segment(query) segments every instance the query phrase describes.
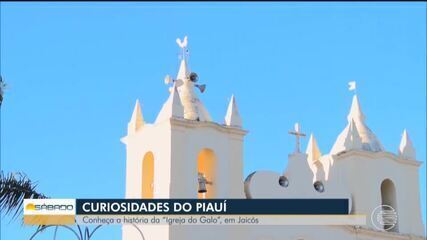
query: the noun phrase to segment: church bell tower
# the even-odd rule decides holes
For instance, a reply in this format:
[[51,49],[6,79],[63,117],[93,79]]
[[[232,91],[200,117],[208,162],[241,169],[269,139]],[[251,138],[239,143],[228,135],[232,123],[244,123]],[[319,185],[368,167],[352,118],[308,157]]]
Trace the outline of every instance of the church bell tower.
[[[196,73],[190,71],[187,54],[187,37],[182,41],[177,39],[178,44],[182,50],[182,57],[176,79],[169,76],[165,77],[165,83],[170,85],[169,96],[160,111],[154,123],[150,124],[144,121],[140,103],[137,100],[128,128],[128,134],[120,140],[126,145],[126,198],[244,198],[243,173],[243,140],[246,132],[242,127],[242,121],[236,103],[235,97],[232,96],[227,110],[224,123],[214,122],[197,94],[197,90],[204,91],[206,86],[197,84],[198,77]],[[169,234],[173,227],[165,226],[143,226],[146,239],[148,235],[156,236],[155,239],[170,239]],[[138,239],[135,230],[128,226],[123,226],[123,239]]]

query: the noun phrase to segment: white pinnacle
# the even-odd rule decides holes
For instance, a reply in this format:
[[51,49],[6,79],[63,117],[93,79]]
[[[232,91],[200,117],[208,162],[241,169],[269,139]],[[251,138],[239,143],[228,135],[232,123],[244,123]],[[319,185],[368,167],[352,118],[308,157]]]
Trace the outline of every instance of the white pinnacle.
[[140,105],[139,101],[137,98],[136,102],[132,115],[131,119],[128,124],[128,133],[133,133],[139,130],[144,125],[144,121]]
[[312,182],[320,181],[325,180],[325,171],[323,165],[323,164],[320,159],[322,154],[321,153],[316,140],[313,134],[311,134],[308,142],[306,151],[307,157],[308,166],[309,166],[313,174],[313,177]]
[[346,140],[345,138],[344,146],[346,150],[355,149],[362,149],[362,142],[360,137],[354,120],[351,120],[348,130]]
[[321,156],[321,153],[318,146],[316,139],[315,139],[313,134],[311,134],[309,140],[306,151],[306,153],[308,156],[308,160],[313,163],[319,160]]
[[176,79],[179,79],[183,81],[187,79],[188,78],[190,73],[189,72],[187,64],[187,61],[184,59],[182,59],[180,65],[178,73]]
[[354,95],[353,98],[351,107],[350,112],[347,118],[349,123],[353,118],[355,121],[359,121],[364,122],[365,118],[364,114],[362,113],[361,109],[357,95]]
[[345,129],[341,133],[338,137],[330,153],[332,154],[336,154],[342,151],[353,149],[362,149],[368,151],[376,152],[385,151],[382,145],[373,132],[368,127],[365,122],[365,116],[361,110],[360,104],[357,95],[354,95],[351,107],[350,112],[347,117],[348,123]]
[[406,129],[404,129],[401,140],[399,148],[399,156],[400,156],[405,159],[410,159],[415,160],[416,158],[416,151],[414,147],[413,146],[412,141],[411,141],[407,132]]
[[183,41],[177,38],[177,42],[179,46],[183,51],[179,69],[176,78],[176,85],[179,95],[184,111],[184,118],[189,120],[202,121],[212,121],[212,120],[207,110],[199,98],[195,90],[196,87],[201,87],[196,84],[196,80],[191,80],[190,75],[191,71],[188,65],[188,59],[186,56],[186,51],[188,43],[188,39],[186,35]]
[[227,112],[225,118],[225,124],[228,126],[238,127],[241,128],[242,126],[242,120],[239,113],[237,105],[235,101],[235,98],[233,94],[232,96],[228,106]]
[[159,114],[158,114],[157,118],[155,122],[158,123],[165,120],[175,117],[176,118],[183,118],[184,116],[184,110],[176,87],[174,83],[171,92],[168,99],[164,104]]

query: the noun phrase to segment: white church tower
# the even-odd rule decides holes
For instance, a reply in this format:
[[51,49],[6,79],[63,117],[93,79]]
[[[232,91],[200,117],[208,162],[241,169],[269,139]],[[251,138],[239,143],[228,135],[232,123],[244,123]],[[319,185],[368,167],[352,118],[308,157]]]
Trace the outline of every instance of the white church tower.
[[[389,232],[404,234],[410,234],[416,236],[424,236],[424,227],[422,222],[420,196],[419,191],[419,168],[422,163],[416,160],[415,151],[405,129],[403,134],[398,154],[396,154],[386,151],[378,139],[365,123],[365,116],[362,111],[359,101],[358,96],[354,95],[350,112],[347,118],[348,124],[338,137],[329,154],[323,158],[328,158],[331,165],[335,165],[335,174],[340,176],[341,180],[344,181],[347,188],[352,194],[353,205],[352,208],[353,213],[372,213],[379,205],[386,205],[392,207],[397,213],[397,221],[394,227],[390,228],[384,227]],[[372,219],[368,219],[368,228],[375,228],[371,220]]]
[[[166,82],[172,84],[169,96],[159,113],[155,122],[151,124],[144,122],[140,105],[138,100],[128,126],[128,135],[121,139],[126,146],[127,157],[126,164],[126,198],[244,198],[243,175],[243,139],[246,133],[242,128],[242,121],[239,114],[234,96],[232,96],[225,118],[225,123],[214,122],[194,89],[204,90],[204,86],[197,84],[197,74],[190,71],[186,55],[187,41],[187,36],[182,43],[179,39],[177,41],[183,51],[181,63],[176,78],[167,77]],[[189,228],[171,226],[151,226],[143,225],[145,239],[163,240],[168,239],[191,239],[182,237]],[[129,240],[140,239],[139,233],[130,226],[123,226],[123,239]],[[200,189],[199,180],[207,181],[206,189]]]

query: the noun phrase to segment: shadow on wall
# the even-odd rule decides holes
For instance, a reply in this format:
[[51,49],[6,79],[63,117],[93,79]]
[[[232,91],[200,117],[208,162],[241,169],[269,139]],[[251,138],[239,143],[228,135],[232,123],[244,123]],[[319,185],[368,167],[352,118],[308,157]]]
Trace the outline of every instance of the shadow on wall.
[[[387,205],[393,208],[396,212],[397,213],[398,212],[396,200],[396,191],[394,183],[389,179],[385,179],[381,184],[381,201],[382,201],[381,205]],[[384,229],[391,232],[398,232],[398,221],[394,226],[385,224]]]

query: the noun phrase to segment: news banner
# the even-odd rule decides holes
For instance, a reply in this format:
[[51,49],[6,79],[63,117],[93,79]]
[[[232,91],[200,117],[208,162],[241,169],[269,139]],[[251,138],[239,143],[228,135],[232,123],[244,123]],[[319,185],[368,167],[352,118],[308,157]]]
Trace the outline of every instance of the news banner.
[[87,225],[133,224],[170,225],[366,225],[366,215],[356,215],[350,214],[348,199],[212,199],[24,199],[24,223],[28,225],[70,225],[74,224]]

